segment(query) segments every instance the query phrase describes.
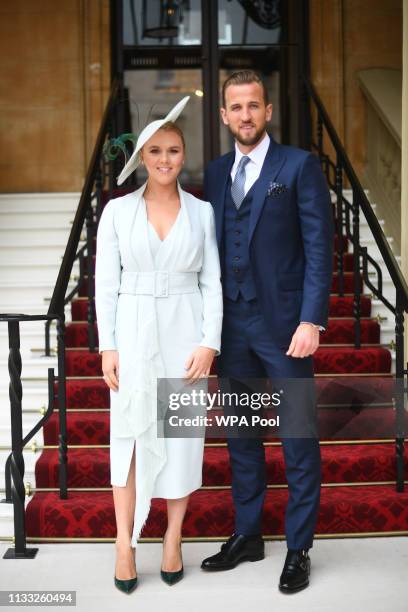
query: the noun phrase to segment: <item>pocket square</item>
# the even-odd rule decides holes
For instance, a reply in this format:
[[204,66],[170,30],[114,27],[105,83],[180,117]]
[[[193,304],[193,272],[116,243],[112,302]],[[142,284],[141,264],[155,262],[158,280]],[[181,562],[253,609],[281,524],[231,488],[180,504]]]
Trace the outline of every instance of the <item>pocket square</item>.
[[287,186],[283,183],[271,182],[268,189],[268,196],[276,196],[288,190]]

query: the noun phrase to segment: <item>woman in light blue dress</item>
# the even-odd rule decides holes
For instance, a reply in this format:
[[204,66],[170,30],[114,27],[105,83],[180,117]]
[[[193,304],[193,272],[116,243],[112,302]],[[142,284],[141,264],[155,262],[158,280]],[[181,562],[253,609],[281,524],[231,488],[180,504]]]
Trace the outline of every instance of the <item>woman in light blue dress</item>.
[[[190,493],[201,487],[204,437],[181,438],[157,436],[157,378],[184,378],[192,383],[208,376],[214,356],[220,353],[222,317],[222,288],[213,209],[210,203],[201,201],[182,189],[176,180],[184,164],[185,148],[183,134],[174,122],[175,116],[170,113],[165,119],[153,122],[140,134],[134,153],[118,178],[119,185],[140,162],[144,163],[149,179],[136,191],[109,201],[105,206],[98,226],[95,277],[95,300],[102,367],[105,380],[110,389],[110,465],[117,527],[115,585],[128,593],[137,585],[135,553],[138,538],[148,516],[152,497],[161,497],[167,500],[168,525],[164,540],[161,576],[169,584],[173,584],[183,576],[181,549],[182,526]],[[186,100],[174,107],[179,113]]]

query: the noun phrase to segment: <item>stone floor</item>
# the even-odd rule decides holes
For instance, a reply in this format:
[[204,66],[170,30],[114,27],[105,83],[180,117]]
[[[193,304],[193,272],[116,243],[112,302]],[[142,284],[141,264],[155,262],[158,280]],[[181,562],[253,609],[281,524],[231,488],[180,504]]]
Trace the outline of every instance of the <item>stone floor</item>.
[[76,591],[76,611],[111,611],[120,604],[120,611],[154,612],[162,604],[168,612],[187,610],[198,612],[281,612],[306,609],[311,612],[383,612],[388,609],[394,612],[406,612],[408,608],[408,537],[389,538],[375,538],[316,540],[310,553],[312,569],[310,586],[302,592],[291,595],[280,594],[277,586],[286,551],[286,542],[266,542],[266,559],[255,563],[243,563],[233,570],[209,574],[200,569],[201,560],[219,549],[220,543],[183,543],[184,579],[170,588],[160,580],[161,544],[144,543],[139,545],[137,552],[138,588],[129,595],[121,593],[113,584],[115,544],[31,544],[27,547],[39,546],[35,560],[6,560],[2,558],[10,543],[1,541],[0,590],[63,589]]

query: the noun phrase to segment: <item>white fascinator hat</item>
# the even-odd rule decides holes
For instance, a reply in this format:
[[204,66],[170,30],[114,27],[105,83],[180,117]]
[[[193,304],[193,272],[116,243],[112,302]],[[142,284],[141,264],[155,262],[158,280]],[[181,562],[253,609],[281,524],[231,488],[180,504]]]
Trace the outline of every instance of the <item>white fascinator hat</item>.
[[140,150],[144,145],[153,135],[156,131],[162,127],[165,123],[176,120],[183,110],[188,101],[191,96],[186,96],[173,107],[164,119],[155,120],[148,124],[141,132],[137,140],[134,151],[117,178],[117,184],[121,185],[126,179],[136,168],[140,162]]

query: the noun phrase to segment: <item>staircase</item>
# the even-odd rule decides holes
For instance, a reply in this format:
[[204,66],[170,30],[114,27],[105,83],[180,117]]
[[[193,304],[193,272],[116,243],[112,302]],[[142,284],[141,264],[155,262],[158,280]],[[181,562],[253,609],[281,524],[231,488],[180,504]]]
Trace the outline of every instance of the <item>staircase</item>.
[[[383,404],[357,415],[347,405],[336,406],[336,397],[326,398],[326,404],[319,407],[323,477],[320,511],[316,532],[316,538],[408,534],[408,491],[398,494],[395,489],[395,441],[393,437],[394,412],[388,383],[392,380],[393,356],[388,346],[393,326],[392,321],[377,318],[390,316],[363,291],[362,304],[361,349],[354,348],[353,303],[353,263],[351,255],[344,253],[345,276],[345,297],[336,296],[337,278],[333,277],[329,325],[314,359],[317,384],[323,386],[328,378],[341,380],[357,374],[366,379],[369,386],[375,384],[383,397]],[[101,356],[96,353],[89,353],[86,321],[87,303],[85,284],[71,304],[71,320],[66,331],[67,418],[69,451],[68,478],[68,499],[60,499],[58,488],[58,415],[57,410],[44,427],[44,444],[56,447],[43,450],[35,466],[36,491],[26,509],[27,538],[86,540],[101,541],[115,539],[116,533],[113,499],[110,484],[109,457],[109,390],[101,376]],[[193,540],[222,539],[230,535],[234,528],[228,453],[225,441],[208,439],[205,446],[202,488],[192,494],[184,525],[184,536]],[[288,493],[285,476],[282,449],[279,440],[265,441],[268,478],[268,487],[262,532],[267,539],[284,538],[284,512]],[[165,500],[155,499],[146,525],[142,533],[141,542],[161,538],[166,528]],[[363,243],[365,226],[362,221],[361,228]]]
[[[401,313],[408,310],[408,288],[389,249],[392,239],[386,240],[326,112],[311,83],[305,79],[306,90],[317,111],[317,143],[311,143],[322,163],[334,201],[341,195],[352,201],[352,193],[357,193],[359,224],[348,218],[350,229],[343,220],[335,241],[334,264],[338,262],[337,245],[343,244],[344,295],[338,296],[338,276],[333,275],[329,325],[314,356],[315,373],[319,396],[318,410],[323,468],[323,480],[320,509],[316,532],[316,538],[408,534],[408,490],[397,492],[396,447],[394,427],[395,417],[392,388],[395,373],[402,377],[406,365],[401,362]],[[55,410],[43,427],[43,442],[35,437],[21,452],[35,470],[33,479],[18,466],[13,477],[18,498],[17,509],[27,501],[24,524],[28,541],[112,541],[117,537],[109,467],[109,390],[101,376],[101,355],[90,351],[92,333],[88,338],[88,321],[92,321],[92,307],[88,313],[89,296],[92,301],[92,283],[86,283],[94,271],[95,226],[104,202],[124,192],[118,189],[111,196],[102,190],[107,186],[111,194],[114,188],[113,178],[118,174],[114,159],[106,160],[101,153],[112,134],[121,84],[115,79],[109,96],[80,199],[56,282],[48,280],[54,263],[58,265],[58,255],[51,250],[55,240],[63,240],[62,222],[51,221],[46,214],[35,219],[44,230],[20,229],[17,237],[2,232],[3,244],[22,260],[15,259],[15,274],[9,275],[8,266],[4,265],[6,297],[1,310],[32,312],[31,305],[44,313],[43,296],[50,298],[49,313],[61,313],[74,285],[76,258],[81,257],[81,271],[78,291],[66,311],[66,384],[68,479],[67,496],[63,495],[64,481],[59,479],[59,461],[64,455],[64,439],[59,430],[57,401],[54,393]],[[184,537],[197,540],[224,539],[232,533],[234,527],[230,468],[225,440],[206,439],[202,488],[192,494],[184,525]],[[267,439],[265,443],[268,483],[263,525],[263,536],[272,539],[284,539],[284,511],[288,494],[280,440]],[[45,367],[34,382],[35,358],[42,353],[43,333],[36,336],[22,333],[24,431],[29,409],[39,409],[38,400],[41,394],[47,399]],[[370,264],[361,278],[355,278],[351,239],[364,261],[364,245],[383,271],[383,297],[395,305],[395,286],[398,290],[398,327],[381,300],[373,298],[365,285],[370,282]],[[166,527],[165,500],[155,499],[140,540],[161,539]],[[367,397],[374,396],[378,401],[363,411],[344,394],[345,382],[359,379]],[[361,347],[355,348],[353,294],[359,282],[361,289]],[[0,536],[12,536],[12,504],[0,504],[3,517],[9,511],[9,522],[2,521]],[[34,261],[28,254],[34,247],[43,248],[47,236],[50,252]],[[336,154],[336,164],[323,152],[327,134]],[[10,449],[10,436],[0,457],[3,467]],[[346,176],[354,191],[348,194],[341,183]],[[31,448],[42,451],[33,467]],[[388,343],[395,337],[397,341],[395,356]],[[402,480],[407,480],[407,452],[405,448],[404,474]],[[19,219],[9,220],[9,230],[19,225]],[[3,410],[2,422],[7,423],[9,411]],[[96,325],[89,324],[96,337],[98,343]],[[210,384],[215,386],[217,378],[211,377]],[[8,353],[3,342],[2,356]],[[82,233],[87,241],[81,247]],[[3,405],[10,406],[4,394]],[[24,552],[20,536],[19,551]],[[26,269],[33,270],[28,279]]]

